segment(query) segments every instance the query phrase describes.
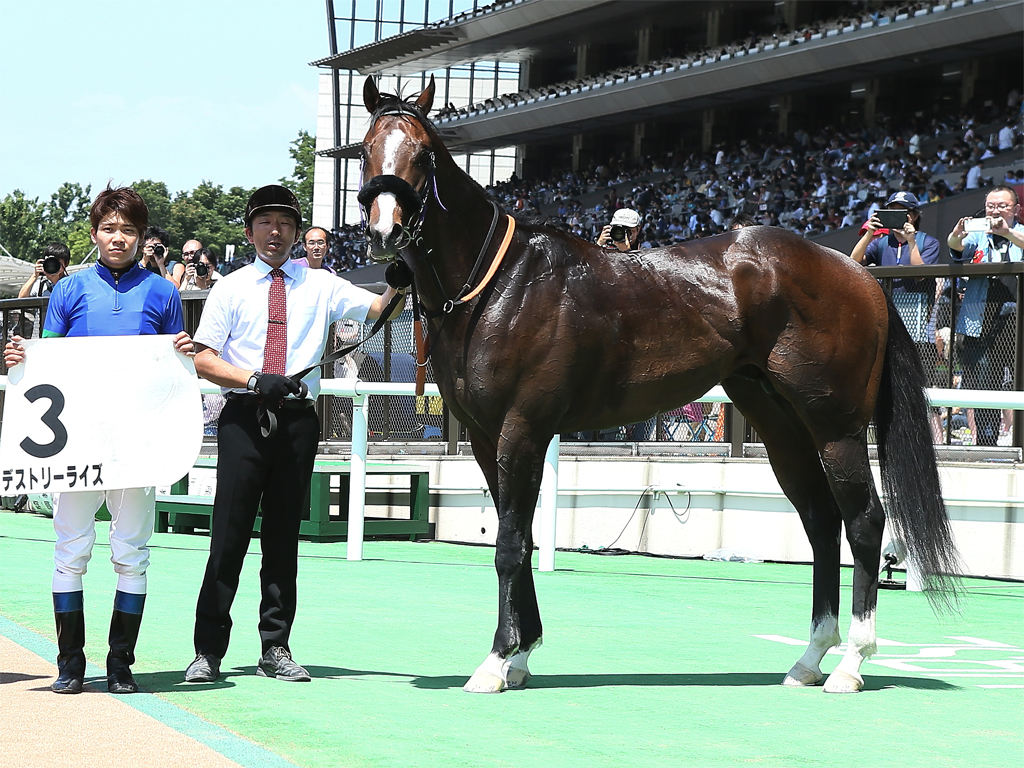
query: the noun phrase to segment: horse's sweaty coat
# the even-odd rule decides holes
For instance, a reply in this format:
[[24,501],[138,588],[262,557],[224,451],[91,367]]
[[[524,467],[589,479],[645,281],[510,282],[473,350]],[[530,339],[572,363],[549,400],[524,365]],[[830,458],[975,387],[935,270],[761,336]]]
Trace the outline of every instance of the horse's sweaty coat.
[[433,100],[433,82],[411,103],[380,94],[369,77],[363,92],[372,123],[363,143],[365,188],[360,197],[368,216],[368,247],[375,260],[402,259],[411,270],[427,321],[435,378],[446,403],[466,429],[497,508],[498,624],[491,653],[465,686],[468,691],[498,691],[527,685],[529,653],[541,643],[542,629],[532,576],[532,523],[547,445],[555,434],[638,422],[693,401],[719,382],[763,440],[780,485],[800,515],[814,553],[811,643],[783,681],[790,685],[818,684],[823,678],[819,664],[828,649],[838,644],[840,534],[844,523],[855,562],[851,629],[846,655],[824,685],[834,693],[860,690],[860,663],[875,650],[874,618],[884,515],[868,464],[867,427],[874,418],[891,522],[933,587],[948,587],[957,559],[940,492],[923,391],[924,376],[911,338],[874,278],[849,258],[780,229],[760,226],[667,248],[628,253],[610,252],[557,229],[518,222],[505,260],[479,296],[461,306],[451,302],[493,256],[505,229],[500,224],[489,239],[492,205],[483,190],[457,167],[426,117]]

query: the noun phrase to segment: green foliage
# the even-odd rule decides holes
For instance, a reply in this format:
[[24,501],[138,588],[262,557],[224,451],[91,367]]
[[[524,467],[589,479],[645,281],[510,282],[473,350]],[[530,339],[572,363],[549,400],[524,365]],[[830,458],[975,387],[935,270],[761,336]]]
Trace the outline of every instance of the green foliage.
[[165,183],[148,180],[140,180],[129,185],[136,190],[146,203],[149,210],[149,223],[169,230],[169,225],[172,219],[170,194]]
[[242,220],[246,203],[253,190],[235,186],[225,192],[221,186],[205,180],[190,192],[183,191],[176,194],[172,199],[165,184],[141,179],[132,185],[146,202],[150,210],[150,223],[166,230],[170,236],[172,249],[179,252],[186,241],[194,239],[213,250],[218,256],[223,254],[226,245],[232,244],[239,248],[246,244]]
[[280,179],[280,183],[290,188],[298,198],[305,222],[307,226],[312,220],[314,168],[315,156],[315,137],[304,130],[300,130],[298,137],[291,144],[289,154],[295,162],[292,177]]
[[15,257],[34,262],[40,247],[39,243],[44,219],[44,208],[39,202],[38,198],[27,198],[21,190],[16,190],[0,201],[0,243]]
[[[196,239],[222,257],[228,244],[240,249],[248,246],[244,233],[243,218],[246,202],[254,190],[237,186],[226,190],[210,181],[203,181],[192,191],[181,191],[172,196],[165,183],[142,178],[131,185],[144,199],[149,209],[149,222],[167,230],[171,238],[172,256],[180,257],[180,249],[187,240]],[[93,249],[90,234],[89,211],[92,202],[91,187],[65,182],[51,196],[48,202],[26,197],[22,191],[15,190],[0,201],[0,243],[15,257],[34,262],[45,243],[53,241],[63,242],[71,249],[72,263],[81,263]],[[313,174],[315,138],[301,130],[296,140],[291,143],[289,153],[296,163],[293,176],[280,182],[291,187],[298,197],[307,222],[312,212]]]

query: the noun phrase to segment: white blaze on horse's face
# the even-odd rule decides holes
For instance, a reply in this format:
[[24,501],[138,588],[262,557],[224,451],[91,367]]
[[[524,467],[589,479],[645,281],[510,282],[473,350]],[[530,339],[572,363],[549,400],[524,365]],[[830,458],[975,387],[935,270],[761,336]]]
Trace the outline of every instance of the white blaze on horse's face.
[[[396,226],[402,226],[401,215],[394,193],[382,192],[376,199],[371,207],[369,215],[369,228],[378,233],[382,241],[386,242]],[[398,162],[403,144],[412,139],[397,126],[384,138],[383,157],[380,174],[385,175],[397,175]]]

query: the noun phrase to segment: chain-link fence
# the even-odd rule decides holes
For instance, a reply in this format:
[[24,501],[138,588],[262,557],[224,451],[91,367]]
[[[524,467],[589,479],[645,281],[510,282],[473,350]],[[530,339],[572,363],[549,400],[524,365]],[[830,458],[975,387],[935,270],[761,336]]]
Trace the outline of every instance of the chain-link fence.
[[[1016,391],[1024,387],[1019,346],[1024,336],[1017,307],[1024,298],[1024,263],[904,267],[876,267],[870,269],[890,295],[921,356],[929,387]],[[759,442],[757,436],[730,404],[690,403],[642,422],[610,429],[561,435],[565,449],[576,453],[628,450],[611,444],[632,444],[632,452],[647,453],[661,449],[637,447],[646,443],[707,445],[694,451],[721,452],[714,444],[733,444],[733,455],[742,455],[742,444]],[[374,442],[447,441],[451,443],[467,439],[463,429],[451,421],[440,397],[369,396],[369,441]],[[375,337],[338,362],[324,366],[323,378],[357,377],[372,382],[414,382],[417,370],[412,312],[408,308]],[[934,443],[949,446],[1021,446],[1024,442],[1024,412],[952,407],[929,409]],[[5,341],[14,334],[38,339],[44,321],[47,299],[0,300]],[[324,440],[346,442],[351,439],[352,400],[323,395],[318,404]],[[332,327],[326,353],[365,339],[369,325],[343,320]],[[195,332],[207,291],[194,291],[182,295],[186,330]],[[221,398],[207,395],[204,399],[207,440],[214,440]],[[434,382],[432,366],[426,364],[426,382]]]

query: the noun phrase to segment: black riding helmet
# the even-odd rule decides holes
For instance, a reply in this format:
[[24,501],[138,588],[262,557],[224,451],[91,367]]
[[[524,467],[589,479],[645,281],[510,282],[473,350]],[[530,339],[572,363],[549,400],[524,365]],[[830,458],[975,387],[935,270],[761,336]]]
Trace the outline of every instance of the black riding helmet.
[[250,227],[253,216],[260,212],[267,210],[279,210],[292,214],[295,219],[297,228],[301,230],[302,218],[299,202],[292,191],[282,185],[267,185],[256,190],[248,200],[244,217],[244,223],[246,227]]

